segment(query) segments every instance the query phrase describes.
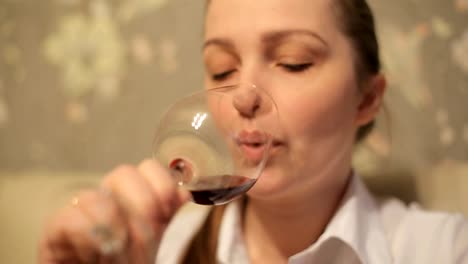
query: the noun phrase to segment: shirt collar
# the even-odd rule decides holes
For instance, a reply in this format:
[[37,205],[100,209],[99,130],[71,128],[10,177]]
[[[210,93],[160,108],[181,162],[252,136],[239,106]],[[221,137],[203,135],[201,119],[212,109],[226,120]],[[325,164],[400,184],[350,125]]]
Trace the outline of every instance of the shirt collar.
[[[383,226],[379,218],[379,212],[374,200],[364,184],[357,175],[353,175],[340,207],[329,223],[324,232],[315,243],[303,251],[298,253],[290,258],[290,263],[310,263],[311,260],[317,261],[333,252],[335,259],[347,259],[346,263],[382,263],[380,264],[392,263],[392,259]],[[241,221],[240,217],[241,213],[240,207],[241,203],[235,202],[227,206],[220,228],[218,249],[217,254],[218,260],[222,263],[248,263],[248,257],[243,240],[241,228]],[[338,249],[342,249],[340,256],[337,256]],[[357,261],[348,261],[353,257]],[[331,263],[329,257],[327,263]]]
[[240,259],[248,260],[248,255],[245,246],[242,233],[241,212],[241,202],[237,201],[236,202],[232,202],[226,207],[220,227],[219,233],[217,253],[217,258],[220,263],[247,263],[244,261],[235,261]]
[[386,235],[382,224],[380,220],[379,212],[376,203],[364,184],[357,175],[353,175],[340,207],[329,223],[324,232],[315,243],[305,250],[292,257],[306,257],[310,254],[316,253],[321,244],[336,239],[342,242],[354,252],[358,257],[361,263],[392,263],[392,260]]

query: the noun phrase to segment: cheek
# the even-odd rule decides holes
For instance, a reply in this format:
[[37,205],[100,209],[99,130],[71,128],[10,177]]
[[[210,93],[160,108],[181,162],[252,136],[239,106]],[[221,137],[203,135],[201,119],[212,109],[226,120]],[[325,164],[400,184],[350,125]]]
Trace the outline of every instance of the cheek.
[[318,80],[306,88],[298,89],[296,93],[292,92],[287,96],[281,97],[281,103],[284,113],[283,118],[286,117],[285,123],[291,134],[295,136],[317,140],[334,137],[349,135],[354,133],[353,126],[356,113],[356,102],[357,98],[356,89],[352,78],[341,78],[332,77],[327,79],[325,75],[320,81]]

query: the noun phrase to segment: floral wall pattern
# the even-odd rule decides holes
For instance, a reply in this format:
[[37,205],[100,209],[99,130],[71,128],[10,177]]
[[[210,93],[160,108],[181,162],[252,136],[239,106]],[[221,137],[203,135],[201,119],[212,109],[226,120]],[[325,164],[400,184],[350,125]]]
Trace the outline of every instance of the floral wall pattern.
[[118,162],[135,162],[149,156],[152,134],[160,113],[172,101],[181,94],[201,88],[200,52],[201,26],[203,5],[196,1],[130,0],[111,1],[107,0],[62,0],[41,2],[33,1],[7,1],[0,1],[0,50],[2,56],[0,62],[0,167],[5,170],[14,171],[28,169],[102,171],[110,168]]
[[457,195],[468,193],[468,73],[466,66],[468,45],[467,39],[468,29],[468,2],[463,0],[447,1],[383,1],[375,0],[371,2],[377,16],[380,41],[385,72],[388,78],[389,87],[386,100],[387,113],[380,116],[379,130],[373,133],[361,150],[356,162],[363,173],[370,176],[383,175],[394,176],[389,178],[406,177],[406,183],[417,190],[418,197],[408,197],[408,200],[418,199],[430,207],[449,209],[462,208],[468,197]]

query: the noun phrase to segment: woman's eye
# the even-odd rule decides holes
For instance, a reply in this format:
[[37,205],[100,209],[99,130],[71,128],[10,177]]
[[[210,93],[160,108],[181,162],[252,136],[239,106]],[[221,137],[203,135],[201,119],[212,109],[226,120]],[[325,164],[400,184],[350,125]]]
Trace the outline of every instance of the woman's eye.
[[280,63],[279,66],[280,66],[286,70],[290,72],[302,72],[306,70],[312,66],[314,64],[312,63],[306,63],[294,64]]
[[212,75],[212,79],[216,81],[220,81],[224,80],[236,70],[227,70],[229,71],[225,71],[220,73],[214,74]]

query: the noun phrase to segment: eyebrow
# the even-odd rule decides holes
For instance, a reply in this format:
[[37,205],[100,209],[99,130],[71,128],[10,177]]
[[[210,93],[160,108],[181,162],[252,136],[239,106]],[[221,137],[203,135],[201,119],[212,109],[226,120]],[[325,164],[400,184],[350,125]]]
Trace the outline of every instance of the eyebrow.
[[[294,36],[301,35],[305,35],[316,39],[328,48],[329,44],[316,32],[304,29],[296,29],[294,30],[283,30],[270,32],[262,36],[262,43],[272,43],[279,42],[287,38]],[[220,46],[226,49],[231,51],[235,50],[235,46],[229,39],[225,38],[214,38],[208,40],[204,42],[202,49],[203,50],[212,45]]]
[[234,45],[229,39],[219,38],[214,38],[206,41],[204,43],[202,47],[202,50],[204,50],[209,46],[213,45],[216,46],[220,46],[228,50],[232,50],[231,51],[235,50],[235,46]]
[[271,43],[280,42],[285,39],[294,36],[303,35],[311,37],[318,40],[320,42],[327,47],[329,47],[329,44],[317,33],[316,32],[304,29],[297,29],[293,30],[287,30],[275,31],[268,33],[264,36],[262,38],[262,42],[267,43]]

